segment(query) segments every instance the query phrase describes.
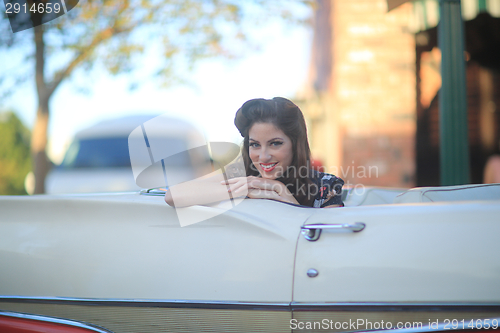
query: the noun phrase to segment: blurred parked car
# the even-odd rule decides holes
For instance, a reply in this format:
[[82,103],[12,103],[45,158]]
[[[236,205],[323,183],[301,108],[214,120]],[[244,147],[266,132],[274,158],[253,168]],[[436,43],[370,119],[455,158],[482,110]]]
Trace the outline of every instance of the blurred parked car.
[[[136,191],[141,188],[135,182],[130,159],[128,138],[132,131],[146,122],[150,124],[148,130],[157,142],[161,142],[165,154],[183,151],[199,142],[204,142],[203,135],[194,126],[183,120],[162,116],[155,118],[155,116],[129,116],[121,118],[103,121],[93,126],[78,132],[68,149],[61,164],[53,168],[47,176],[45,186],[48,194],[66,193],[81,193],[127,191]],[[174,168],[177,172],[190,174],[192,164],[187,155],[182,159],[176,159]],[[154,122],[147,122],[154,118]]]

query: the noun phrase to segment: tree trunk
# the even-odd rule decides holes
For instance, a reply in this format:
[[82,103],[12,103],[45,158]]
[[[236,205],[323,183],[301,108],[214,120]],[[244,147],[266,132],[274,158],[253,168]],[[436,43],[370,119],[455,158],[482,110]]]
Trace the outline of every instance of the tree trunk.
[[38,106],[36,119],[31,140],[31,151],[33,163],[33,171],[35,178],[35,185],[34,194],[40,194],[45,193],[45,178],[49,170],[49,165],[46,153],[48,125],[49,119],[49,99],[51,94],[47,88],[44,76],[44,50],[45,46],[43,38],[44,34],[44,29],[42,24],[34,28],[35,49],[36,67],[36,83],[38,99]]
[[39,105],[38,107],[36,119],[31,140],[31,150],[35,180],[35,185],[34,194],[41,194],[45,193],[45,178],[49,170],[49,166],[48,159],[46,154],[48,122],[49,121],[48,102],[43,105]]

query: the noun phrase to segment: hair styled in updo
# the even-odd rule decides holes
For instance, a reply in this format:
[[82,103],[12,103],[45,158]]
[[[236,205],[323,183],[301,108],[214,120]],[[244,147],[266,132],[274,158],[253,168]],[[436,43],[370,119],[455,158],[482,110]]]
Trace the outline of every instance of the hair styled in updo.
[[244,139],[242,150],[242,155],[244,160],[247,176],[260,176],[259,172],[253,164],[249,155],[249,129],[256,123],[270,123],[282,131],[291,140],[293,155],[292,162],[282,178],[277,179],[286,185],[290,191],[301,205],[306,205],[310,206],[314,198],[310,196],[309,185],[312,183],[309,178],[310,154],[310,150],[307,137],[307,131],[305,121],[302,113],[298,106],[289,100],[281,97],[276,97],[270,100],[266,99],[253,99],[244,103],[241,108],[237,111],[234,122],[241,135]]

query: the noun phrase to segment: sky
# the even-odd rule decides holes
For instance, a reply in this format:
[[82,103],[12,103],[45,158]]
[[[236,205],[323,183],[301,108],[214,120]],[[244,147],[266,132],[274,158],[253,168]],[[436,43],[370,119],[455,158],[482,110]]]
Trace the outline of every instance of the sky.
[[[53,96],[50,103],[49,143],[48,152],[54,162],[59,163],[74,134],[79,131],[102,120],[134,114],[167,114],[190,121],[201,130],[209,141],[227,141],[240,143],[241,138],[233,123],[235,112],[246,101],[253,98],[271,98],[277,96],[292,98],[299,92],[306,80],[312,39],[312,29],[306,26],[284,26],[282,22],[270,24],[261,30],[256,30],[253,39],[258,41],[258,49],[252,49],[239,59],[210,59],[197,64],[193,71],[184,73],[191,84],[164,88],[154,81],[145,81],[136,89],[132,91],[128,89],[130,82],[126,75],[114,77],[104,73],[93,73],[88,80],[85,73],[79,72],[60,86]],[[26,126],[32,128],[35,119],[37,99],[34,82],[30,80],[20,86],[18,91],[0,103],[0,108],[15,110]],[[87,83],[88,92],[83,94],[79,88],[81,80]],[[139,70],[156,59],[144,59],[144,63],[135,65]]]

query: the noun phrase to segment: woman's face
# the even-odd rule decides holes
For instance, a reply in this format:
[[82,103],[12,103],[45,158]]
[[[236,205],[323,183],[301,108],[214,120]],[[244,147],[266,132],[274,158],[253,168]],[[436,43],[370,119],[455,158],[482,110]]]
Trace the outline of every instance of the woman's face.
[[249,155],[252,162],[259,172],[262,178],[273,179],[283,176],[284,172],[286,171],[287,167],[291,165],[293,157],[293,147],[291,139],[271,123],[254,123],[249,131]]

